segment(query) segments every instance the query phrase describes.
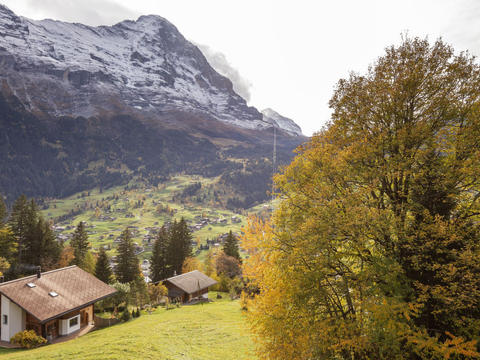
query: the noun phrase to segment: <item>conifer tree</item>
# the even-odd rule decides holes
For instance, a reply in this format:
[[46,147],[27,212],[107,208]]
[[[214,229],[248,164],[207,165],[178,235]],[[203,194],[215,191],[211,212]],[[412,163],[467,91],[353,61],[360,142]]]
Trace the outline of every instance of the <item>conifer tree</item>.
[[130,232],[127,227],[122,233],[120,237],[120,242],[118,248],[117,265],[115,269],[116,276],[118,281],[122,283],[127,283],[133,281],[140,276],[139,261],[135,253],[135,247]]
[[42,267],[42,270],[46,271],[51,270],[56,268],[62,252],[62,247],[57,240],[54,233],[51,228],[49,223],[40,217],[38,221],[37,230],[37,235],[39,238],[38,243],[35,245],[38,246],[40,256],[37,263]]
[[6,206],[2,196],[0,193],[0,228],[2,228],[4,226],[7,219],[8,214]]
[[192,236],[184,217],[178,222],[174,221],[169,232],[169,243],[167,251],[167,262],[170,266],[168,271],[170,276],[174,274],[181,274],[183,263],[185,259],[192,256]]
[[44,220],[39,214],[38,207],[33,199],[29,201],[23,194],[15,202],[12,208],[12,213],[8,223],[18,248],[15,264],[40,265],[45,269],[54,268],[56,263],[60,258],[61,247],[56,240],[55,236],[50,227],[49,223]]
[[235,258],[239,261],[241,262],[241,259],[239,251],[238,240],[233,234],[231,230],[230,230],[225,242],[223,249],[223,252],[228,256],[234,257]]
[[10,218],[8,224],[10,229],[18,244],[18,248],[17,259],[16,263],[20,264],[24,262],[23,256],[25,256],[27,239],[28,228],[27,223],[27,209],[28,205],[26,196],[22,194],[19,198],[17,198],[13,205]]
[[151,263],[151,276],[153,282],[157,282],[162,280],[168,277],[169,273],[168,274],[167,252],[169,241],[168,233],[165,227],[166,226],[162,226],[153,245]]
[[108,256],[104,248],[102,246],[100,249],[95,268],[95,276],[99,279],[108,284],[112,282],[113,280],[113,273],[110,264]]
[[74,258],[71,264],[74,264],[85,270],[86,266],[86,258],[90,245],[88,240],[88,236],[86,232],[84,222],[80,221],[77,226],[74,233],[71,241],[71,245],[74,250]]
[[9,228],[6,223],[8,214],[5,204],[0,193],[0,256],[4,258],[9,264],[11,264],[16,261],[15,257],[17,250],[18,244],[13,234]]

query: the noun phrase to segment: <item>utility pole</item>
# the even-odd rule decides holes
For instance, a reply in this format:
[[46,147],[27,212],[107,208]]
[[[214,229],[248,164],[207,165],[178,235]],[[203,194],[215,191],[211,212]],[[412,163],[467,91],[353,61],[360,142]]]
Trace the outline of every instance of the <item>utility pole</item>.
[[273,150],[272,169],[272,211],[274,207],[275,189],[275,185],[273,179],[274,176],[276,172],[276,156],[277,158],[276,149],[276,128],[277,127],[273,126]]

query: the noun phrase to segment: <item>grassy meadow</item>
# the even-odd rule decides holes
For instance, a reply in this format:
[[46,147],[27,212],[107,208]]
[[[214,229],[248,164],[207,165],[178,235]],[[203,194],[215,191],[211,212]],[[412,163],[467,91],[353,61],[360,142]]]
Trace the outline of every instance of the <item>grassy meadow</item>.
[[[241,311],[238,300],[234,301],[227,299],[227,295],[223,294],[224,299],[216,300],[211,303],[180,307],[168,311],[162,308],[158,309],[150,315],[142,312],[142,316],[126,323],[121,323],[108,328],[94,331],[79,338],[67,342],[46,346],[31,350],[22,350],[0,349],[0,356],[1,360],[20,359],[52,360],[57,359],[146,359],[171,360],[190,359],[194,360],[231,359],[256,359],[254,352],[254,345],[245,322],[245,314]],[[215,298],[215,293],[210,293],[210,298]]]

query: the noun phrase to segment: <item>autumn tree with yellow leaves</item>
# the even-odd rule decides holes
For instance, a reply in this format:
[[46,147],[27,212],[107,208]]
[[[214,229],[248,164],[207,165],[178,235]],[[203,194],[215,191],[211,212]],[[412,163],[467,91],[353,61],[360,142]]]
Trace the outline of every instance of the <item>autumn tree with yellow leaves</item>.
[[457,53],[440,39],[432,44],[423,39],[405,37],[399,46],[391,46],[363,75],[355,74],[339,81],[330,102],[333,113],[331,122],[298,151],[296,158],[275,180],[280,202],[269,223],[252,218],[246,227],[242,246],[250,254],[244,265],[244,276],[260,290],[247,304],[250,323],[259,340],[259,354],[262,359],[454,359],[479,358],[480,308],[480,67],[468,53]]

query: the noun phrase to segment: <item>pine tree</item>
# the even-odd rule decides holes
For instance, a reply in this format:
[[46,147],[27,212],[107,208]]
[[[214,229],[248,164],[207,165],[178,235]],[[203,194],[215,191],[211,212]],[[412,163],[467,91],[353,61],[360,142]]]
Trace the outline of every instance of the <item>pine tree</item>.
[[166,228],[162,226],[153,245],[151,263],[151,276],[153,282],[157,282],[162,280],[168,277],[167,251],[168,247],[169,239],[168,234]]
[[10,229],[6,226],[6,222],[8,214],[3,198],[0,193],[0,256],[2,257],[11,264],[16,260],[15,256],[17,252],[18,244]]
[[0,193],[0,228],[2,228],[4,226],[7,219],[8,214],[6,206],[3,199],[3,197]]
[[12,208],[12,213],[8,223],[15,240],[18,245],[17,258],[15,262],[17,264],[39,265],[44,267],[44,269],[54,268],[56,263],[60,258],[61,247],[56,240],[55,236],[51,229],[49,224],[39,215],[38,207],[33,199],[29,201],[23,194],[15,202]]
[[26,252],[27,236],[28,231],[27,218],[27,199],[25,195],[22,195],[18,198],[17,198],[13,205],[11,215],[8,224],[18,244],[18,248],[17,259],[16,263],[20,264],[24,262],[24,257]]
[[169,266],[168,271],[170,276],[174,274],[181,274],[183,263],[187,257],[192,257],[192,244],[191,246],[192,236],[184,217],[178,222],[174,221],[169,232],[169,242],[167,252],[167,262]]
[[37,264],[41,265],[42,270],[46,271],[50,270],[55,269],[60,258],[62,250],[62,247],[57,240],[54,233],[51,228],[49,223],[40,217],[38,221],[37,230],[38,242],[36,242],[36,247],[38,246],[40,256],[39,256]]
[[234,257],[235,258],[239,261],[241,262],[241,259],[239,251],[238,240],[233,234],[231,230],[230,231],[225,241],[224,247],[223,248],[223,252],[228,256]]
[[86,266],[86,258],[90,245],[88,240],[88,236],[86,232],[84,222],[80,221],[78,224],[71,241],[71,245],[74,250],[74,259],[72,263],[76,265],[85,270]]
[[104,248],[102,246],[100,249],[95,268],[95,276],[102,281],[106,283],[111,283],[113,279],[113,273],[110,264],[108,256]]
[[122,233],[120,237],[120,242],[118,248],[117,265],[115,269],[116,276],[118,281],[122,283],[127,283],[133,281],[140,276],[139,261],[135,253],[135,247],[129,230],[125,229]]

